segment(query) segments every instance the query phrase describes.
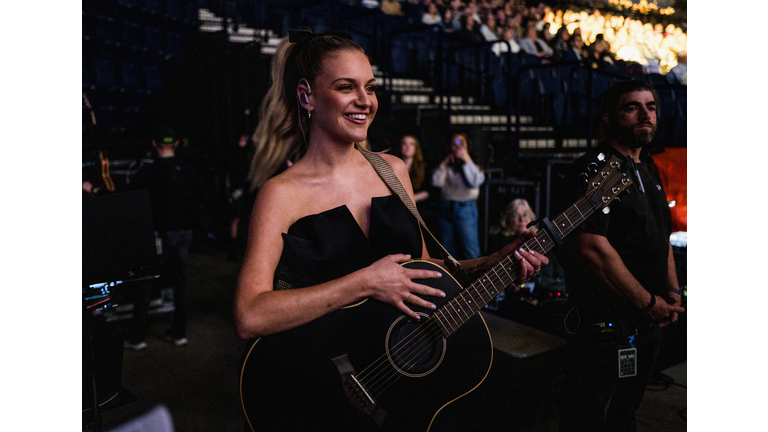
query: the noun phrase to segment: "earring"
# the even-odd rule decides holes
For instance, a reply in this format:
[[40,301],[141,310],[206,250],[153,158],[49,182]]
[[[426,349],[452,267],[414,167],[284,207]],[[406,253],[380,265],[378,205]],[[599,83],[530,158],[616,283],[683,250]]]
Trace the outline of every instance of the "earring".
[[311,118],[311,112],[312,111],[308,110],[308,119]]

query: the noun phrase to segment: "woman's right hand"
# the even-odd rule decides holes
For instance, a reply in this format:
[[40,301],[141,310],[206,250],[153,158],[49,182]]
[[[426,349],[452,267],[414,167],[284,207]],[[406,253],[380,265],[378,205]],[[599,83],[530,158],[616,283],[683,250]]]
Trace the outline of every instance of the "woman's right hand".
[[405,254],[394,254],[383,257],[365,269],[365,276],[370,285],[371,294],[368,296],[374,299],[394,306],[406,315],[417,320],[421,319],[419,315],[408,307],[407,303],[427,309],[435,309],[436,305],[423,299],[415,294],[424,296],[445,297],[445,293],[438,289],[413,282],[414,279],[435,279],[442,276],[439,271],[409,269],[399,264],[409,260],[412,256]]

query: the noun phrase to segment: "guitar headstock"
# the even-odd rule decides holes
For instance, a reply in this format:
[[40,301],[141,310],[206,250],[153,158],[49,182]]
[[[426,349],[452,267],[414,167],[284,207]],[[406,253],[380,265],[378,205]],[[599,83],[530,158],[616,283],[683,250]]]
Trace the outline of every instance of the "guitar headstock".
[[632,182],[631,178],[624,173],[624,167],[621,166],[621,161],[617,156],[613,155],[606,161],[604,156],[601,152],[598,156],[599,162],[591,162],[587,169],[591,172],[592,177],[589,177],[590,174],[583,173],[584,178],[588,178],[585,196],[592,204],[594,208],[606,208],[610,203],[614,199],[628,187]]

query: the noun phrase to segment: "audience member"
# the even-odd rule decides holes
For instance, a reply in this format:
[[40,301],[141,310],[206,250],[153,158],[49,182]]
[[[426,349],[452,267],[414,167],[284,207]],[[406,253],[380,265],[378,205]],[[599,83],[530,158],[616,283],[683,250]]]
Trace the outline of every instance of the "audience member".
[[403,160],[408,170],[409,175],[414,192],[414,202],[418,203],[429,198],[429,192],[425,187],[424,183],[426,172],[426,166],[419,141],[414,135],[406,135],[401,138],[399,144],[393,149],[393,154]]
[[532,26],[527,29],[526,37],[520,40],[519,44],[521,49],[528,54],[545,59],[551,58],[553,54],[552,48],[550,48],[548,44],[542,40],[538,38],[538,34],[535,27]]
[[545,42],[554,50],[554,34],[550,30],[550,23],[544,22],[541,31],[538,32],[538,37]]
[[458,40],[465,43],[476,43],[483,42],[484,38],[480,33],[475,21],[471,14],[464,14],[461,18],[462,27],[453,33]]
[[567,62],[573,62],[577,61],[580,62],[584,60],[583,45],[583,41],[581,36],[577,34],[573,36],[570,40],[570,48],[566,51],[562,61]]
[[687,51],[682,51],[677,54],[677,65],[675,66],[668,72],[667,77],[668,82],[672,84],[678,84],[687,85]]
[[497,43],[492,46],[492,50],[497,56],[501,56],[501,54],[510,50],[514,53],[520,52],[520,47],[516,41],[515,34],[515,30],[511,27],[505,27],[502,31],[502,35],[501,40],[507,41],[509,45],[502,43]]
[[495,17],[493,14],[487,14],[483,20],[483,23],[480,27],[480,31],[485,41],[495,41],[499,39],[497,32],[497,29]]
[[570,48],[570,40],[571,36],[566,27],[560,27],[557,31],[554,38],[552,43],[553,53],[553,57],[556,61],[560,61],[564,58],[565,54]]
[[442,24],[442,18],[441,18],[437,4],[433,2],[429,2],[427,10],[422,16],[421,23],[428,25]]
[[477,199],[479,195],[479,188],[485,180],[485,174],[477,159],[472,152],[471,145],[466,134],[462,133],[454,133],[449,144],[447,155],[432,175],[432,185],[441,189],[441,198],[438,209],[438,222],[441,242],[448,252],[460,259],[468,259],[479,257],[480,252]]
[[[534,225],[529,228],[528,225],[532,222],[536,220],[536,216],[528,201],[523,198],[516,198],[509,203],[501,214],[498,224],[490,229],[490,235],[488,240],[487,251],[490,253],[497,251],[504,247],[504,241],[512,241],[527,232],[536,233],[539,229]],[[554,254],[547,254],[550,264],[539,273],[532,278],[530,282],[539,285],[547,285],[557,281],[562,283],[563,277],[563,272],[562,267],[558,264]]]
[[381,0],[381,10],[384,14],[388,15],[399,16],[404,16],[401,6],[400,2],[396,0]]
[[488,245],[488,251],[497,251],[504,247],[508,242],[517,238],[527,231],[536,232],[536,227],[528,228],[528,224],[536,220],[536,217],[528,201],[522,198],[518,198],[511,201],[505,208],[500,217],[498,224],[490,229],[490,234]]
[[614,61],[609,54],[609,45],[607,41],[599,37],[595,42],[591,44],[588,50],[589,53],[587,59],[592,68],[599,69],[603,69],[614,65]]

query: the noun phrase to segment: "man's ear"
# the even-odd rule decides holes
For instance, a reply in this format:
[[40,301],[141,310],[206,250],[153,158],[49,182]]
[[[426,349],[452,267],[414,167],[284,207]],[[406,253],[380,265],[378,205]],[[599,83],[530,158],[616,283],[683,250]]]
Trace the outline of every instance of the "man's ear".
[[602,115],[602,119],[604,126],[609,127],[611,126],[611,118],[610,114],[606,113],[603,113]]

